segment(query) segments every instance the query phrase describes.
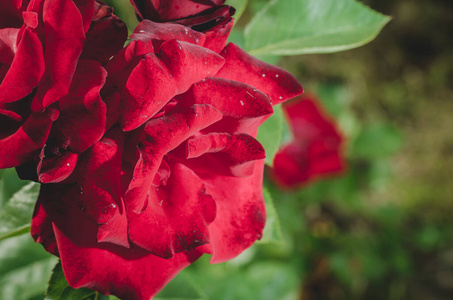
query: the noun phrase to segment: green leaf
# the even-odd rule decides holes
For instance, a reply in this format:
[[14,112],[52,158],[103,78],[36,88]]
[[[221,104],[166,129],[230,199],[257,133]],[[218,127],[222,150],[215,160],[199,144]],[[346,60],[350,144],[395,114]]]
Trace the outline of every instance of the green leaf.
[[39,191],[39,184],[31,182],[16,192],[13,196],[0,211],[0,240],[4,239],[29,232],[29,225],[35,204]]
[[280,224],[278,215],[274,206],[273,201],[271,195],[267,189],[263,186],[263,192],[266,206],[267,216],[265,227],[263,231],[263,235],[261,239],[258,243],[271,243],[269,242],[279,243],[283,242]]
[[48,288],[46,294],[46,300],[93,300],[108,299],[108,296],[103,296],[92,290],[86,288],[76,289],[70,287],[65,277],[62,269],[61,262],[59,262],[54,268],[50,279],[48,284]]
[[245,48],[251,55],[291,55],[338,52],[363,45],[374,39],[386,23],[390,21],[390,17],[382,15],[372,10],[355,0],[273,0],[261,11],[255,16],[245,29]]
[[51,273],[52,268],[57,263],[57,258],[44,251],[41,245],[34,243],[30,236],[20,236],[9,239],[0,241],[0,299],[28,299],[39,296],[43,299],[47,280]]
[[352,146],[352,151],[355,156],[362,158],[375,160],[388,157],[392,155],[401,148],[403,141],[402,134],[390,124],[376,123],[364,128],[357,137]]
[[185,271],[180,273],[161,290],[158,294],[155,299],[158,300],[207,300],[206,295],[200,289],[193,280]]
[[235,24],[236,24],[242,15],[246,8],[248,3],[248,0],[228,0],[224,3],[227,5],[229,5],[235,8],[236,10],[235,15],[234,13]]
[[267,165],[272,166],[274,157],[278,150],[282,142],[284,117],[282,112],[281,105],[276,105],[278,106],[274,106],[274,114],[265,122],[259,127],[257,139],[263,146],[265,150],[266,156],[265,161]]
[[27,181],[21,180],[18,176],[14,167],[9,169],[2,169],[0,175],[0,209],[5,205],[15,192],[17,192],[21,188],[29,182]]

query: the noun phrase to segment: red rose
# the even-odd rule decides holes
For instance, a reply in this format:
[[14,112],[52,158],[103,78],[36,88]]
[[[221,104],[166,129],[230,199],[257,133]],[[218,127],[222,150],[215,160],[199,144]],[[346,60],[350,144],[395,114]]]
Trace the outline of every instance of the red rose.
[[272,106],[303,92],[300,84],[286,71],[262,62],[250,56],[234,44],[229,44],[219,54],[205,47],[206,34],[178,24],[160,24],[145,20],[136,29],[128,46],[114,57],[106,66],[109,75],[105,86],[101,93],[108,106],[107,119],[107,132],[103,138],[79,156],[76,168],[71,176],[61,183],[43,185],[32,222],[32,236],[50,252],[60,256],[66,278],[73,287],[88,287],[106,294],[113,294],[126,299],[148,299],[153,296],[182,269],[205,253],[212,254],[211,262],[218,263],[235,257],[261,237],[266,215],[262,192],[262,181],[265,152],[255,137],[258,127],[272,112]]
[[[105,105],[98,94],[105,81],[106,72],[102,66],[115,53],[121,48],[126,38],[127,32],[125,24],[111,14],[111,9],[104,5],[93,1],[50,0],[46,1],[9,1],[1,1],[0,8],[1,25],[0,32],[0,121],[2,125],[0,132],[0,168],[16,167],[28,163],[36,167],[32,170],[26,166],[22,175],[26,177],[35,177],[38,171],[40,182],[50,182],[59,181],[69,176],[77,159],[77,155],[85,150],[102,137],[105,127]],[[101,44],[103,49],[97,48]]]
[[342,145],[343,139],[333,120],[326,114],[322,108],[321,103],[312,96],[301,96],[293,100],[282,105],[294,139],[287,144],[281,147],[275,156],[272,171],[273,177],[280,186],[285,188],[294,187],[308,182],[313,179],[333,174],[340,173],[345,169],[345,164],[342,149]]

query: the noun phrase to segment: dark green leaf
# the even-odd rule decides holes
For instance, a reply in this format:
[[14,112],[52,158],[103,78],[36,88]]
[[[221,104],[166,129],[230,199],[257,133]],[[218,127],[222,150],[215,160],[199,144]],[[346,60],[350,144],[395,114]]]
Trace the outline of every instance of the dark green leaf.
[[245,31],[246,49],[251,55],[294,55],[314,53],[327,53],[345,50],[360,46],[374,39],[381,29],[391,19],[368,8],[355,0],[273,0],[258,13],[247,26]]
[[39,191],[39,184],[34,183],[30,183],[18,190],[0,211],[0,240],[10,237],[25,233],[29,231],[29,225],[35,204]]

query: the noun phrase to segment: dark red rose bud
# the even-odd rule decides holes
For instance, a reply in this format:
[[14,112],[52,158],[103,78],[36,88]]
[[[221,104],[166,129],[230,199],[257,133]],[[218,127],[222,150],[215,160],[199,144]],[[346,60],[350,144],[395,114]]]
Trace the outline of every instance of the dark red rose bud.
[[283,107],[294,139],[281,147],[275,157],[272,170],[273,177],[280,186],[286,188],[299,186],[307,183],[312,180],[340,173],[344,171],[346,166],[345,159],[343,155],[343,138],[336,125],[332,119],[325,113],[319,101],[314,96],[301,96],[290,102],[284,104]]

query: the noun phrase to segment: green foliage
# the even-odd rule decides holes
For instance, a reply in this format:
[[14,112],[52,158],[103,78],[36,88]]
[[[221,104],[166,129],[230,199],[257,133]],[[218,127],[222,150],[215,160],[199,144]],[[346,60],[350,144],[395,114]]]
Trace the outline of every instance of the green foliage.
[[0,212],[0,240],[29,232],[29,225],[32,214],[39,190],[39,184],[33,183],[29,183],[14,194],[10,200],[6,203]]
[[0,177],[0,209],[7,203],[14,193],[18,191],[22,187],[28,183],[19,179],[16,172],[14,168],[9,169],[5,169],[1,170]]
[[375,38],[384,25],[388,22],[390,18],[377,13],[354,0],[345,0],[341,1],[335,0],[273,0],[258,13],[247,26],[245,32],[245,49],[253,55],[293,55],[336,52],[353,48],[363,45]]
[[374,159],[385,158],[395,153],[402,145],[402,137],[398,130],[389,124],[381,123],[383,124],[372,124],[363,128],[361,132],[352,145],[353,153],[356,157],[368,159]]
[[235,22],[236,24],[244,12],[247,6],[248,2],[248,0],[228,0],[224,3],[227,5],[229,5],[235,8],[236,10],[235,14],[234,15]]
[[265,122],[260,126],[258,133],[257,140],[262,144],[264,148],[266,153],[266,157],[265,161],[267,165],[272,166],[274,157],[278,150],[281,144],[283,132],[283,128],[284,118],[282,110],[281,105],[276,105],[278,106],[274,106],[274,114]]
[[272,197],[267,189],[264,186],[263,191],[266,206],[267,216],[262,238],[258,243],[282,243],[283,241],[280,225],[279,217],[273,203]]
[[58,260],[43,250],[41,245],[34,243],[30,236],[19,236],[5,240],[0,241],[0,299],[28,300],[40,295],[42,300],[45,290],[46,283],[51,273],[52,268]]
[[110,298],[102,295],[92,290],[84,288],[76,289],[70,287],[64,276],[63,270],[62,269],[61,262],[58,262],[52,270],[52,274],[49,281],[48,286],[46,293],[46,300],[106,300]]

